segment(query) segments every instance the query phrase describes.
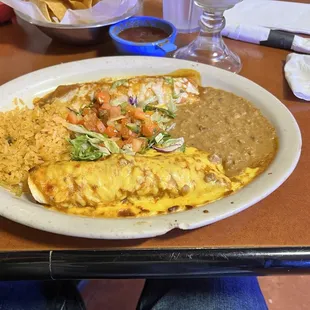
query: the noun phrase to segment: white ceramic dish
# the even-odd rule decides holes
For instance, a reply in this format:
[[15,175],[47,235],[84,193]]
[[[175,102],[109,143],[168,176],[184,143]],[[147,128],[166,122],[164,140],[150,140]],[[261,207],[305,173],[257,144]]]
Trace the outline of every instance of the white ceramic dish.
[[[206,206],[179,213],[147,218],[127,219],[107,219],[72,216],[49,210],[33,202],[26,197],[18,198],[0,187],[0,215],[28,226],[55,233],[73,236],[102,239],[119,239],[144,238],[164,234],[174,228],[178,228],[186,230],[196,228],[213,223],[222,219],[233,215],[251,206],[264,198],[275,190],[287,179],[294,169],[299,159],[301,148],[301,135],[297,123],[286,107],[274,96],[256,84],[238,75],[206,65],[180,60],[165,58],[139,57],[104,57],[63,64],[43,69],[18,78],[0,87],[0,95],[1,111],[8,110],[13,108],[12,100],[17,97],[23,99],[26,103],[31,105],[32,99],[53,90],[57,85],[96,80],[106,76],[147,75],[166,74],[175,70],[186,68],[194,69],[200,72],[202,77],[202,84],[230,91],[251,101],[275,126],[279,139],[279,148],[276,158],[266,171],[246,187],[235,194]],[[203,213],[206,209],[209,213]]]

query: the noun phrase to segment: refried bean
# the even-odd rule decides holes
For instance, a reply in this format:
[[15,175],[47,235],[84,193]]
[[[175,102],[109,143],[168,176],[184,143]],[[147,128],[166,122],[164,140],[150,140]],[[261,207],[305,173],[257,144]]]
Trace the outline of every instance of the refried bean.
[[171,134],[177,137],[184,137],[187,146],[192,146],[210,153],[210,160],[218,161],[222,161],[227,176],[232,177],[241,173],[246,167],[255,168],[260,167],[262,172],[270,163],[276,154],[277,148],[277,138],[275,129],[267,119],[247,100],[231,93],[224,91],[208,87],[206,88],[201,88],[201,101],[190,105],[183,104],[179,106],[175,121],[176,125]]

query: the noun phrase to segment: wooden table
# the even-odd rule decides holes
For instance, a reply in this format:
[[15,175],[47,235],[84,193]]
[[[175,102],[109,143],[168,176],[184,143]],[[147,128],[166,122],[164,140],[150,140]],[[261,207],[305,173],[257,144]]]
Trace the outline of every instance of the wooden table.
[[[190,231],[175,230],[157,238],[122,241],[94,240],[68,237],[40,231],[20,225],[4,218],[0,218],[0,278],[73,278],[120,277],[201,275],[219,273],[233,273],[270,272],[290,270],[305,271],[310,265],[310,169],[310,146],[307,142],[310,138],[310,104],[296,98],[291,91],[284,77],[283,68],[288,51],[254,45],[226,39],[228,46],[242,58],[243,68],[240,74],[262,86],[281,100],[294,115],[301,129],[304,143],[300,162],[291,177],[275,192],[254,206],[236,215],[206,227]],[[65,62],[116,54],[110,42],[88,47],[75,47],[54,42],[33,26],[28,25],[7,24],[0,26],[0,85],[19,76],[41,68]],[[145,1],[145,15],[161,16],[161,1]],[[178,37],[179,46],[189,43],[191,36]]]

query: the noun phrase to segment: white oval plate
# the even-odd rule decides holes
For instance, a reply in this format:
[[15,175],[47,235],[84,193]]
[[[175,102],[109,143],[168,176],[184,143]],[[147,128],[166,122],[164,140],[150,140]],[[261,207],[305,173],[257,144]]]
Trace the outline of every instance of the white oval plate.
[[[210,224],[235,214],[245,209],[261,200],[278,188],[291,174],[298,162],[302,146],[300,130],[294,118],[286,107],[274,96],[256,84],[238,75],[206,65],[180,60],[165,58],[141,57],[105,57],[68,63],[46,68],[23,76],[5,84],[0,87],[0,95],[1,111],[9,110],[13,108],[12,100],[17,97],[22,99],[30,105],[34,97],[41,96],[54,89],[59,85],[96,80],[104,77],[166,74],[178,69],[194,69],[200,72],[202,79],[202,85],[215,87],[232,92],[249,100],[272,122],[276,129],[279,139],[279,149],[275,159],[265,172],[240,191],[223,199],[202,207],[179,213],[147,218],[127,219],[115,219],[91,218],[68,215],[49,210],[38,204],[34,203],[26,197],[18,198],[2,188],[0,190],[0,215],[12,220],[31,227],[59,234],[98,239],[123,239],[151,237],[164,234],[174,228],[188,230]],[[209,213],[203,213],[206,209]]]

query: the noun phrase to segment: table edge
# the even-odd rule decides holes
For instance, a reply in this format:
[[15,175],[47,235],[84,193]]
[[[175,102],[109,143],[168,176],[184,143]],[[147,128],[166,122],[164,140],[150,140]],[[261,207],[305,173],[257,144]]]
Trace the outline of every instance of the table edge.
[[144,249],[102,250],[68,250],[34,251],[20,251],[0,252],[0,280],[45,280],[50,279],[54,280],[69,279],[130,278],[166,278],[189,277],[203,277],[225,275],[260,275],[290,273],[310,273],[310,247],[266,247],[262,248],[198,248]]

